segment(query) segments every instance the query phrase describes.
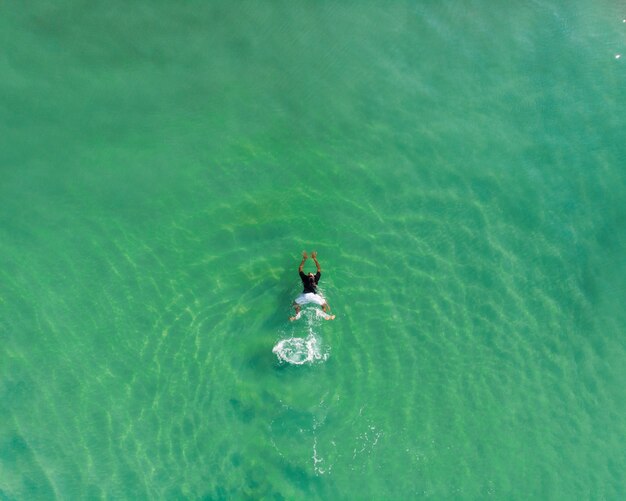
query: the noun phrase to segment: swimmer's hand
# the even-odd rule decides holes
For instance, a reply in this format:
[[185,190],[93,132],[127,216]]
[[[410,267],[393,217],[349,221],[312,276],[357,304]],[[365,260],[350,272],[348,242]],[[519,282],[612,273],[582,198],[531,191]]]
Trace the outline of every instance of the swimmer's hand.
[[312,251],[311,256],[314,260],[317,258],[317,253],[316,251]]
[[308,257],[306,250],[305,252],[304,250],[302,254],[303,260],[306,260]]

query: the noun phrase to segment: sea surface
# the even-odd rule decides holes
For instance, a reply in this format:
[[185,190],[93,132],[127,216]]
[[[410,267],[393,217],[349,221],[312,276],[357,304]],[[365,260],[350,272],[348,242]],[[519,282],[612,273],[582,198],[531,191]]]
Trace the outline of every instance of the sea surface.
[[[4,1],[0,5],[0,500],[130,499],[203,500],[625,499],[626,484],[626,3],[606,0],[437,1],[147,1]],[[321,289],[337,319],[325,322],[310,307],[293,323],[291,302],[301,290],[297,269],[303,251],[317,251],[322,268]]]

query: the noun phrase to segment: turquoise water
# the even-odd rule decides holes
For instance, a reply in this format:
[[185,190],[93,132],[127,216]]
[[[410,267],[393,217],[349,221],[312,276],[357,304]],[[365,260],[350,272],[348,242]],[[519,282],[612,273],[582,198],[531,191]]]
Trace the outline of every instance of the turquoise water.
[[[626,337],[626,211],[625,194],[626,10],[615,2],[331,2],[287,2],[2,2],[0,13],[0,499],[621,499],[626,491]],[[324,323],[307,310],[304,318],[290,324],[291,300],[301,291],[297,269],[303,249],[318,251],[323,271],[321,286],[337,319]],[[302,365],[281,362],[273,348],[307,338],[316,356]]]

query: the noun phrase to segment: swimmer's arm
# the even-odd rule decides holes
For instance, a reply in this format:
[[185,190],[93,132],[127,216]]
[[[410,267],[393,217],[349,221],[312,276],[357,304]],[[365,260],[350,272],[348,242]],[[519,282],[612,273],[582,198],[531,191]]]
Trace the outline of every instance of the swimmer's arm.
[[313,251],[311,255],[314,261],[317,268],[317,272],[321,273],[321,267],[317,259],[317,252],[315,251]]
[[303,267],[305,262],[308,257],[306,251],[303,251],[302,258],[302,260],[299,266],[299,272],[303,272]]

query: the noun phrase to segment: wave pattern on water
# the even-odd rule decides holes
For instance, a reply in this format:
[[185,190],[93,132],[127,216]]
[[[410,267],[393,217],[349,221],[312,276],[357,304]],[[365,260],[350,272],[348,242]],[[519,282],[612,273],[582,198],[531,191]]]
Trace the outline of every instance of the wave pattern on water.
[[[8,418],[0,421],[0,496],[19,499],[82,498],[307,499],[510,498],[522,491],[535,498],[574,498],[583,492],[614,499],[624,492],[625,378],[623,237],[625,178],[622,116],[624,60],[613,59],[625,26],[613,5],[545,1],[467,9],[449,3],[340,5],[294,1],[277,9],[268,4],[109,3],[99,11],[63,3],[18,10],[3,4],[0,25],[7,41],[7,57],[0,61],[0,101],[8,118],[0,124],[4,169],[0,192],[0,414]],[[323,288],[337,319],[323,322],[312,309],[290,324],[291,302],[301,289],[297,271],[301,250],[319,250]]]

